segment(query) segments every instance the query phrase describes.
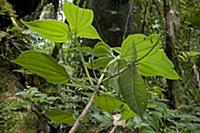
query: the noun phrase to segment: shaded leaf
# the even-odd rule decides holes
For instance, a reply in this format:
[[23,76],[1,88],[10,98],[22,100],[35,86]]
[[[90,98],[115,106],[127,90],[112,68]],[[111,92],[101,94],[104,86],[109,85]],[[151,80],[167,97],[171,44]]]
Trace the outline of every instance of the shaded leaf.
[[94,104],[95,102],[95,105],[99,107],[105,111],[109,112],[110,114],[115,113],[113,112],[117,109],[121,109],[122,110],[121,115],[121,119],[125,119],[126,120],[135,116],[136,114],[131,110],[127,104],[119,100],[114,97],[107,95],[100,95],[102,96],[97,96],[95,99]]
[[75,120],[72,113],[68,112],[66,112],[59,110],[49,110],[51,111],[47,111],[45,114],[51,121],[57,124],[63,124],[72,125],[75,121]]
[[121,49],[121,53],[120,57],[123,59],[125,59],[127,61],[135,61],[137,58],[137,52],[135,46],[135,40],[133,40],[131,36],[129,36],[123,41]]
[[93,49],[93,55],[97,57],[112,57],[113,56],[112,49],[109,47],[110,46],[102,42],[98,42],[100,43],[97,43]]
[[81,46],[80,49],[81,51],[89,54],[93,54],[93,49],[91,47],[87,46]]
[[[147,95],[147,91],[143,80],[137,71],[135,66],[134,64],[130,64],[130,67],[123,73],[122,73],[118,79],[119,84],[122,95],[125,100],[125,102],[129,105],[132,110],[142,117],[146,109],[148,97]],[[126,66],[126,62],[124,61],[120,61],[119,64],[119,68],[121,69],[125,67]]]
[[92,62],[94,64],[90,64],[93,65],[93,68],[98,70],[103,69],[107,66],[107,64],[115,57],[101,57],[97,59]]
[[55,84],[60,84],[65,83],[69,80],[69,76],[64,67],[58,64],[57,63],[52,57],[46,54],[40,52],[32,51],[27,51],[23,53],[22,53],[18,58],[13,61],[15,63],[22,66],[23,67],[29,70],[29,71],[34,73],[44,78],[48,81]]
[[[118,82],[119,75],[118,75],[114,77],[109,80],[108,79],[108,84],[109,88],[114,89],[118,95],[119,93],[120,95],[120,90]],[[114,74],[118,73],[119,69],[118,66],[118,62],[116,62],[112,64],[108,67],[108,73],[109,73],[108,77],[113,75]]]

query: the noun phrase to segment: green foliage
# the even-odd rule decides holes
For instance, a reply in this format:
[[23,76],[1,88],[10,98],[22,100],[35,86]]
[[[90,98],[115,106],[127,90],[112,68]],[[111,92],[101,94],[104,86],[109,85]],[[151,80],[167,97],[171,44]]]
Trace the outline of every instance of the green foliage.
[[92,54],[96,57],[112,57],[113,55],[113,53],[110,47],[108,47],[110,46],[102,42],[100,42],[96,44],[93,49],[93,53]]
[[137,115],[130,109],[130,108],[127,104],[119,100],[114,97],[107,95],[100,95],[102,96],[97,96],[94,103],[95,103],[95,105],[99,107],[105,111],[110,112],[108,113],[112,114],[118,110],[120,110],[122,117],[121,115],[122,119],[123,119],[127,120]]
[[113,51],[112,50],[109,46],[109,45],[106,44],[102,42],[100,42],[96,44],[93,49],[91,54],[95,57],[99,57],[98,58],[94,60],[90,63],[88,67],[92,69],[103,70],[109,62],[113,59],[114,59]]
[[[135,65],[134,64],[130,64],[130,65],[126,71],[121,74],[118,80],[120,89],[123,97],[128,105],[129,105],[131,109],[142,117],[145,111],[147,103],[148,96],[147,95],[147,91],[143,80],[139,74],[138,73]],[[121,68],[124,68],[125,62],[121,61],[119,64],[120,69]]]
[[22,91],[16,93],[16,96],[19,96],[23,98],[24,99],[25,99],[30,103],[36,103],[45,104],[49,104],[51,105],[55,103],[55,101],[59,99],[59,97],[53,96],[48,96],[47,94],[43,93],[40,92],[37,88],[33,87],[29,87],[29,88]]
[[45,115],[53,122],[57,124],[63,124],[72,125],[75,121],[75,120],[72,113],[66,112],[59,110],[50,110],[46,112]]
[[[120,113],[122,117],[120,118],[129,121],[134,120],[135,124],[127,126],[128,127],[134,126],[134,128],[138,128],[147,132],[152,130],[148,130],[145,128],[155,128],[151,126],[149,121],[144,122],[141,118],[145,118],[149,115],[145,113],[147,107],[148,101],[147,87],[141,75],[146,76],[162,76],[169,79],[179,79],[179,77],[173,68],[172,62],[168,59],[160,45],[160,36],[153,34],[148,37],[142,34],[129,35],[123,42],[121,48],[112,48],[103,42],[103,41],[96,44],[94,48],[86,47],[82,47],[78,40],[78,37],[93,39],[101,39],[95,28],[92,26],[93,18],[93,14],[92,10],[80,8],[68,2],[66,2],[63,7],[66,18],[70,26],[62,22],[54,20],[42,20],[30,22],[22,22],[29,28],[50,41],[63,43],[62,51],[68,43],[74,47],[67,49],[75,52],[81,60],[85,73],[81,73],[82,69],[80,71],[79,75],[74,75],[72,70],[65,70],[64,65],[66,65],[65,58],[69,54],[65,50],[62,54],[62,65],[59,64],[51,57],[44,53],[33,51],[27,51],[23,53],[15,60],[13,62],[20,65],[31,72],[36,74],[46,79],[48,82],[56,84],[65,84],[57,90],[60,97],[61,103],[68,104],[66,99],[69,97],[69,90],[73,92],[70,98],[72,97],[72,104],[76,99],[73,94],[76,90],[79,95],[83,89],[85,92],[83,97],[86,98],[81,102],[85,104],[84,100],[87,101],[90,94],[89,88],[91,90],[97,89],[92,85],[98,81],[97,90],[103,94],[107,91],[111,91],[115,94],[117,89],[119,93],[118,97],[104,95],[97,96],[94,102],[96,106],[109,113],[109,115],[116,113]],[[66,106],[62,105],[57,109],[54,108],[46,112],[46,116],[54,123],[71,125],[75,122],[74,114],[78,114],[81,112],[74,110],[72,114],[61,110],[69,110]],[[17,93],[25,98],[31,97],[31,102],[40,103],[52,103],[52,101],[56,100],[55,97],[50,97],[36,90],[29,93],[25,92]],[[89,59],[87,63],[83,56],[83,53],[89,55]],[[103,118],[99,113],[93,116],[99,120]],[[156,112],[156,118],[163,119],[160,113]],[[88,69],[92,69],[94,77],[90,74]],[[108,87],[104,81],[104,80],[108,80],[109,84]],[[154,103],[148,106],[158,106]],[[77,109],[75,105],[71,107]],[[70,62],[74,62],[73,58]],[[83,105],[79,105],[82,109]],[[149,116],[150,119],[153,116]]]
[[69,23],[71,31],[76,33],[76,35],[81,37],[93,39],[100,39],[98,33],[95,28],[91,25],[93,20],[93,12],[91,11],[93,10],[80,8],[69,2],[66,2],[63,7],[63,10],[67,20]]
[[11,99],[1,99],[0,102],[0,132],[3,133],[14,133],[25,132],[34,133],[38,131],[39,129],[39,127],[37,125],[39,121],[38,120],[36,115],[35,114],[28,111],[27,108],[29,104],[27,104],[27,102],[20,99],[17,100],[13,98],[14,99],[9,98]]
[[69,80],[69,76],[64,67],[60,65],[51,57],[47,55],[40,52],[32,51],[27,51],[22,54],[15,60],[13,62],[22,66],[32,72],[35,73],[44,78],[48,81],[55,84],[61,84],[65,83]]
[[162,76],[169,79],[175,79],[173,80],[179,79],[179,77],[173,68],[174,67],[172,63],[167,57],[164,52],[160,47],[159,41],[160,41],[159,35],[151,35],[148,37],[142,34],[137,34],[133,35],[130,35],[129,38],[129,43],[134,42],[135,48],[136,46],[137,56],[137,60],[141,59],[138,63],[138,70],[142,75],[147,76]]
[[124,59],[129,62],[129,61],[132,62],[136,61],[137,57],[136,44],[135,45],[136,38],[135,40],[133,39],[132,39],[131,35],[129,36],[124,40],[122,44],[120,57],[123,59]]
[[28,22],[22,21],[24,25],[25,25],[32,30],[36,32],[43,37],[51,41],[58,42],[66,42],[68,38],[69,34],[69,29],[68,25],[60,21],[54,20],[40,20],[36,21]]
[[16,107],[19,105],[19,102],[11,101],[5,101],[1,100],[0,103],[0,132],[3,133],[17,133],[19,129],[21,124],[22,124],[22,117],[19,115],[22,115],[18,112],[16,112],[14,111],[20,108]]
[[172,63],[167,57],[163,51],[164,50],[159,50],[152,52],[152,53],[141,61],[140,62],[138,68],[141,74],[147,76],[157,76],[155,75],[166,77],[164,78],[176,80],[180,78],[179,77],[173,68],[173,64]]
[[[120,55],[121,59],[124,59],[129,62],[133,62],[131,65],[125,62],[120,61],[120,65],[119,70],[127,66],[129,67],[125,72],[120,75],[118,80],[120,89],[123,97],[132,110],[142,116],[145,110],[147,102],[147,94],[145,86],[142,79],[136,69],[134,62],[136,59],[140,61],[138,66],[139,70],[143,75],[148,76],[162,75],[168,78],[177,79],[178,77],[176,73],[173,69],[173,65],[165,55],[163,51],[158,47],[153,46],[157,44],[159,40],[158,36],[154,35],[147,37],[141,34],[136,35],[130,35],[123,41]],[[58,65],[53,59],[44,54],[37,52],[32,51],[23,53],[19,58],[15,60],[15,63],[19,64],[25,68],[45,78],[50,82],[60,84],[65,83],[69,80],[69,76],[62,66]],[[78,36],[85,37],[94,38],[94,36],[90,36],[91,27],[96,31],[91,24],[93,20],[93,14],[92,10],[79,8],[71,3],[64,3],[64,12],[67,20],[70,26],[70,30]],[[67,25],[63,23],[55,20],[41,20],[43,21],[25,22],[23,23],[30,28],[48,39],[53,41],[58,42],[66,41],[66,32],[68,36],[69,29]],[[99,58],[95,59],[91,65],[94,69],[100,70],[106,66],[114,57],[112,50],[107,44],[101,42],[96,44],[92,51],[92,55]],[[54,40],[55,34],[62,36],[60,40]],[[46,35],[46,30],[49,30],[48,27],[53,25],[54,26],[52,31],[48,31]],[[160,56],[162,63],[156,64],[160,60]],[[80,36],[82,35],[88,35],[86,36]],[[66,27],[64,29],[61,27]],[[170,75],[166,74],[170,73]]]
[[98,33],[95,28],[91,25],[87,27],[83,29],[82,28],[80,32],[79,30],[79,33],[77,35],[84,38],[93,39],[97,39],[101,40],[101,39]]
[[0,9],[1,13],[0,11],[0,17],[2,15],[6,15],[7,14],[12,15],[16,17],[15,12],[13,9],[12,5],[7,2],[7,0],[0,0]]

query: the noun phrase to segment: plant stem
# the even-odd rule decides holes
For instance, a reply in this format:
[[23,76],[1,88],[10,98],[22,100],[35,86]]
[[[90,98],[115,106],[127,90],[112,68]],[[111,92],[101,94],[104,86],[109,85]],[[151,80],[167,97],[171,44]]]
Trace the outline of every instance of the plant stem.
[[94,86],[94,84],[88,70],[86,65],[84,64],[86,64],[82,51],[80,49],[80,45],[77,39],[76,33],[75,32],[75,37],[72,39],[74,40],[79,52],[82,64],[83,64],[84,70],[86,74],[86,75],[89,79],[90,84],[92,85],[90,86]]
[[96,96],[99,91],[100,87],[100,86],[102,83],[103,79],[105,75],[105,71],[106,72],[108,67],[118,59],[120,57],[116,57],[118,58],[115,58],[108,63],[100,77],[98,81],[96,86],[94,87],[94,91],[89,101],[84,109],[76,121],[73,126],[70,130],[69,133],[74,133],[77,129],[80,124],[80,122],[84,117],[85,119],[85,117],[88,113],[91,107],[92,106]]
[[104,77],[104,72],[99,79],[97,85],[94,87],[94,91],[88,103],[85,108],[82,112],[80,116],[78,118],[73,126],[70,130],[69,133],[74,133],[80,124],[80,122],[84,117],[85,119],[85,117],[88,113],[92,105],[99,90],[101,84]]
[[129,67],[130,66],[127,66],[125,67],[118,72],[114,74],[109,77],[105,78],[102,82],[103,83],[121,74],[126,71]]
[[110,132],[108,133],[114,133],[116,128],[117,128],[117,124],[115,125],[114,126]]
[[80,58],[81,56],[81,61],[82,63],[86,74],[89,79],[90,84],[93,86],[94,86],[94,84],[88,70],[85,64],[85,60],[81,51],[79,49]]

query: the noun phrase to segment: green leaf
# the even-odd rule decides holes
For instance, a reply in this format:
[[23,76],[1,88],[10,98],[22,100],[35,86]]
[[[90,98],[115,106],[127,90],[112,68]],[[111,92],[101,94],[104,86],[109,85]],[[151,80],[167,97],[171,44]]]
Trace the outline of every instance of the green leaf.
[[[109,80],[108,79],[108,84],[109,88],[115,90],[117,94],[120,94],[120,88],[118,82],[119,75],[118,75],[114,77]],[[114,74],[118,73],[119,72],[118,63],[119,62],[114,62],[114,63],[110,65],[107,69],[108,75],[107,77],[109,77],[113,75]]]
[[84,29],[89,26],[90,26],[93,20],[93,14],[92,10],[88,9],[84,9],[74,5],[73,3],[67,2],[66,2],[63,7],[63,10],[67,20],[69,23],[71,30],[77,33],[83,29]]
[[36,32],[43,37],[51,41],[60,43],[62,42],[66,42],[68,38],[69,34],[69,29],[68,25],[60,21],[54,20],[40,20],[36,21],[28,22],[22,21],[22,23],[32,30]]
[[53,58],[46,54],[40,52],[32,51],[27,51],[23,53],[15,60],[13,62],[29,70],[29,71],[34,73],[44,78],[48,81],[55,84],[61,84],[65,83],[69,80],[69,76],[64,67],[58,64],[57,63]]
[[93,64],[93,68],[98,70],[103,69],[107,66],[107,65],[114,57],[101,57],[97,59],[92,62]]
[[113,50],[113,51],[119,54],[121,54],[121,48],[119,47],[115,47],[111,49]]
[[[125,102],[129,105],[132,110],[142,117],[145,111],[147,104],[148,97],[146,88],[143,80],[139,74],[136,69],[136,66],[133,64],[128,64],[130,65],[126,71],[122,73],[118,79],[119,84],[122,95],[125,100]],[[124,68],[126,66],[126,62],[124,61],[120,61],[119,64],[120,69]]]
[[97,57],[113,57],[113,53],[111,48],[109,47],[110,46],[102,42],[98,42],[100,43],[97,43],[93,49],[93,55]]
[[81,51],[86,53],[89,54],[93,54],[93,49],[91,47],[87,46],[81,46],[80,49]]
[[122,44],[121,51],[121,55],[120,56],[121,58],[126,60],[127,61],[135,61],[137,58],[137,54],[135,46],[135,42],[134,41],[131,37],[132,36],[128,36],[123,42]]
[[[167,57],[164,52],[160,47],[160,42],[158,42],[159,36],[160,35],[154,34],[153,34],[148,37],[142,34],[136,34],[132,35],[129,35],[129,41],[130,41],[134,42],[136,49],[137,56],[137,60],[141,59],[138,63],[138,70],[140,73],[141,74],[145,76],[162,76],[169,79],[175,79],[173,80],[179,79],[179,77],[177,73],[175,71],[173,67],[174,67],[172,63]],[[150,49],[152,51],[149,53]],[[155,45],[156,43],[156,47]],[[153,51],[152,49],[153,47]],[[147,54],[148,52],[148,56]]]
[[164,51],[159,49],[150,54],[140,61],[139,61],[138,65],[138,69],[141,74],[145,76],[162,76],[169,79],[175,80],[179,79],[179,77],[175,70],[172,68],[174,67],[172,62],[168,59],[164,52]]
[[51,111],[47,111],[45,114],[50,120],[57,124],[63,124],[72,125],[75,121],[75,120],[72,113],[66,112],[59,110],[49,110]]
[[89,26],[79,31],[77,35],[84,38],[93,39],[100,39],[101,41],[101,39],[98,32],[96,30],[92,25]]
[[95,99],[94,104],[99,107],[105,111],[109,112],[110,114],[115,113],[113,112],[117,110],[115,109],[121,109],[122,112],[121,113],[122,116],[121,117],[126,120],[135,116],[137,115],[131,110],[127,104],[121,101],[114,97],[107,95],[100,95],[102,96],[97,96]]
[[[153,34],[148,37],[144,36],[146,35],[140,34],[134,34],[136,35],[132,35],[132,39],[136,41],[137,40],[136,46],[137,54],[138,58],[137,56],[137,60],[143,57],[151,50],[151,51],[145,58],[152,53],[157,50],[160,49],[160,42],[157,43],[158,39],[159,39],[159,35],[155,34]],[[156,43],[156,47],[155,45]]]
[[95,39],[100,39],[99,35],[95,28],[92,26],[92,22],[94,17],[93,12],[92,10],[88,9],[81,8],[77,6],[72,3],[68,2],[66,2],[63,7],[63,10],[67,20],[69,23],[71,30],[76,33],[77,36],[86,38]]

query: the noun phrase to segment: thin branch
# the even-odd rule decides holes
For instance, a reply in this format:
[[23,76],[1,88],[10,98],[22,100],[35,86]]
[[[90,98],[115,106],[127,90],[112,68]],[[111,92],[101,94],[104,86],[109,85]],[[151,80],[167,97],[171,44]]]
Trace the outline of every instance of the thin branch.
[[73,126],[70,130],[69,133],[74,133],[77,129],[80,124],[80,121],[84,118],[85,118],[88,113],[90,110],[91,106],[92,106],[96,96],[99,91],[100,87],[100,86],[102,83],[103,79],[105,75],[105,71],[106,72],[108,67],[118,59],[118,57],[114,59],[108,63],[100,77],[98,81],[96,86],[94,87],[94,91],[89,101],[84,109],[76,121]]
[[127,18],[126,17],[126,21],[125,30],[123,36],[123,41],[125,39],[128,27],[129,20],[132,10],[132,3],[131,1],[130,6]]
[[144,31],[146,24],[147,10],[148,6],[148,2],[149,1],[145,0],[145,6],[144,13],[142,26],[141,33],[144,33]]
[[[57,59],[57,57],[59,53],[60,50],[62,50],[62,43],[55,43],[53,51],[51,54],[51,56],[55,59]],[[63,54],[63,53],[62,52],[62,54]],[[64,64],[65,64],[65,63],[64,62]]]
[[89,79],[90,84],[93,86],[94,84],[88,70],[86,65],[84,64],[86,64],[85,60],[81,51],[79,50],[80,55],[81,59],[81,61],[83,64],[83,66],[87,76]]
[[12,22],[12,23],[15,27],[19,28],[19,26],[16,21],[14,17],[11,16],[10,18]]
[[80,46],[77,40],[76,34],[75,32],[75,37],[72,39],[75,39],[75,43],[77,47],[79,50],[78,50],[80,55],[81,61],[83,65],[83,67],[87,77],[89,78],[89,81],[92,86],[94,86],[94,84],[91,77],[86,65],[86,64],[82,51],[80,50]]
[[121,74],[126,71],[129,67],[130,66],[127,66],[125,67],[116,73],[104,79],[102,82],[103,83]]
[[74,133],[77,129],[80,124],[80,122],[84,117],[85,119],[85,117],[88,113],[92,105],[99,90],[101,84],[104,77],[104,74],[102,74],[98,81],[97,85],[94,87],[94,91],[88,103],[85,108],[82,112],[80,116],[78,118],[73,126],[70,130],[69,133]]
[[91,59],[92,71],[95,79],[97,80],[98,79],[96,73],[94,69],[94,65],[93,60],[94,60],[92,56],[91,58],[93,59]]
[[117,124],[115,124],[111,131],[108,133],[115,133],[116,127],[117,129]]
[[[98,81],[96,86],[94,87],[94,91],[89,101],[84,109],[76,121],[73,126],[70,130],[69,133],[74,133],[77,129],[80,124],[81,120],[86,117],[86,116],[90,110],[91,106],[92,106],[96,96],[99,91],[100,87],[101,84],[106,81],[122,73],[127,70],[130,66],[129,65],[126,67],[122,69],[117,73],[103,80],[104,76],[105,76],[105,72],[107,71],[108,66],[109,66],[113,63],[118,60],[119,57],[116,58],[109,62],[107,66],[105,68],[101,76]],[[135,62],[139,61],[146,57],[155,47],[158,43],[160,39],[161,36],[160,36],[156,43],[144,56],[137,60]]]
[[81,85],[77,84],[79,85],[75,84],[71,84],[67,83],[69,84],[65,84],[66,86],[73,87],[82,88],[86,88],[90,90],[94,91],[94,89],[88,86],[80,84]]

